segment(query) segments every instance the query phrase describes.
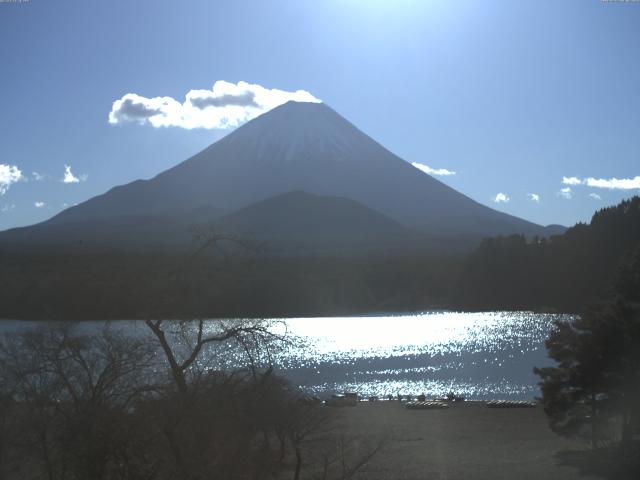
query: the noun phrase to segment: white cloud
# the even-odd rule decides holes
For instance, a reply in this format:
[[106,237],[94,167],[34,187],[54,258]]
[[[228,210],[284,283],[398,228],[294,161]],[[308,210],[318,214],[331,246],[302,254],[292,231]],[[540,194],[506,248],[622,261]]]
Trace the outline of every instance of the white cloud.
[[447,169],[443,168],[438,169],[434,169],[424,164],[413,162],[412,165],[416,168],[428,174],[435,175],[439,175],[446,176],[455,175],[456,173],[455,171],[451,171]]
[[598,188],[628,190],[636,189],[640,189],[640,176],[637,176],[633,178],[624,178],[620,179],[616,178],[606,179],[598,179],[591,177],[583,181],[588,186]]
[[39,181],[45,180],[46,176],[47,177],[45,174],[41,174],[37,172],[33,171],[35,172],[32,172],[32,177],[33,175],[34,180]]
[[160,97],[148,98],[132,93],[128,93],[113,103],[108,122],[114,124],[129,122],[136,122],[140,124],[150,124],[154,127],[178,127],[188,129],[200,128],[211,129],[225,129],[235,127],[289,101],[308,102],[317,102],[321,101],[305,90],[291,92],[275,89],[268,89],[256,84],[251,84],[241,81],[236,84],[220,80],[215,82],[211,90],[189,90],[183,103],[171,97]]
[[590,193],[589,196],[590,197],[595,200],[601,200],[601,196],[596,193]]
[[35,201],[34,204],[35,207],[38,208],[43,208],[45,205],[45,203],[41,201]]
[[578,177],[564,177],[563,175],[562,183],[566,185],[579,185],[583,183]]
[[531,201],[535,202],[536,203],[540,203],[540,198],[539,194],[533,193],[532,193],[527,194],[527,195]]
[[581,179],[577,177],[563,177],[562,183],[566,185],[584,185],[595,188],[614,189],[627,190],[640,189],[640,175],[633,178],[621,178],[599,179],[591,177],[585,179]]
[[573,195],[573,193],[570,187],[564,187],[566,188],[562,188],[558,193],[558,195],[566,199],[572,199]]
[[80,181],[84,181],[87,179],[87,175],[80,175],[80,177],[77,177],[72,173],[71,168],[69,165],[64,165],[65,169],[64,178],[63,176],[62,182],[68,184],[75,183],[79,183]]
[[506,194],[502,193],[499,193],[495,196],[494,201],[496,203],[506,203],[510,201],[510,199]]
[[63,183],[77,183],[81,180],[77,177],[71,172],[71,168],[69,165],[65,165],[65,171],[64,176],[62,180]]
[[23,178],[21,170],[15,165],[0,164],[0,195],[4,195],[8,190],[12,183],[17,182]]

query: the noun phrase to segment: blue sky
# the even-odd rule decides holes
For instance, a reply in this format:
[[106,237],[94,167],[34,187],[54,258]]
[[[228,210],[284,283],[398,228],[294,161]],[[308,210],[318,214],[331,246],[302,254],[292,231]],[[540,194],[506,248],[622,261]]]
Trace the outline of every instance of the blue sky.
[[403,159],[456,173],[436,177],[482,203],[542,224],[557,223],[568,225],[589,219],[595,210],[640,193],[640,3],[591,0],[522,1],[277,0],[218,2],[196,0],[167,2],[152,0],[89,2],[82,0],[24,0],[0,4],[0,229],[37,222],[119,184],[151,176],[183,160],[228,133],[229,129],[160,127],[134,122],[108,123],[113,103],[129,92],[146,98],[170,97],[182,103],[188,91],[211,89],[216,81],[241,82],[292,92],[301,89],[324,101]]

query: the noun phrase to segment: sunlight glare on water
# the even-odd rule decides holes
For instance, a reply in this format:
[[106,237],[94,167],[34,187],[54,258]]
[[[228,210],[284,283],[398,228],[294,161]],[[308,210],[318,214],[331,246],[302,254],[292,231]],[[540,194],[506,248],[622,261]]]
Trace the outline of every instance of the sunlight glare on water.
[[498,348],[505,341],[527,343],[545,336],[548,329],[548,322],[540,322],[541,314],[493,312],[484,313],[430,312],[425,314],[392,316],[362,317],[303,318],[285,320],[289,334],[308,340],[313,345],[311,349],[305,348],[295,353],[308,358],[321,356],[350,357],[382,356],[389,355],[406,355],[429,352],[436,353],[493,349]]
[[440,397],[450,391],[478,399],[504,397],[529,399],[538,395],[537,380],[532,371],[534,367],[550,364],[543,344],[555,320],[563,316],[517,312],[486,312],[480,313],[429,312],[413,315],[286,319],[286,332],[303,341],[296,347],[290,348],[279,361],[281,369],[288,377],[308,390],[319,395],[349,390],[355,390],[364,395],[383,396],[400,393],[415,395],[425,393]]

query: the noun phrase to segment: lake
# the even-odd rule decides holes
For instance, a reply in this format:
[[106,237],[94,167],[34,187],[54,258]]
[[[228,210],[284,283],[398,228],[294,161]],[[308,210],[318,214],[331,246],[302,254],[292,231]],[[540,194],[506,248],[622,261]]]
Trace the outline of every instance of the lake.
[[[531,370],[536,366],[545,366],[553,364],[546,354],[544,343],[555,319],[571,319],[566,315],[537,314],[528,312],[502,312],[462,313],[438,311],[417,314],[352,317],[308,318],[285,319],[277,329],[298,340],[289,348],[275,357],[275,370],[308,392],[323,397],[335,392],[356,391],[364,396],[413,395],[424,394],[442,396],[451,391],[471,399],[481,400],[501,398],[516,399],[532,399],[539,395],[538,380]],[[134,321],[112,322],[133,332],[145,331],[146,327]],[[0,328],[5,331],[27,327],[34,324],[26,322],[5,321]],[[84,328],[94,328],[103,322],[83,322]]]
[[556,319],[570,319],[570,316],[513,312],[464,313],[445,312],[430,312],[410,315],[296,319],[287,320],[288,329],[292,334],[307,339],[307,344],[291,350],[276,363],[285,375],[311,392],[322,395],[328,392],[356,391],[364,395],[384,396],[400,394],[442,396],[451,391],[471,399],[509,398],[514,399],[532,399],[539,395],[538,380],[532,371],[534,367],[552,365],[543,344]]

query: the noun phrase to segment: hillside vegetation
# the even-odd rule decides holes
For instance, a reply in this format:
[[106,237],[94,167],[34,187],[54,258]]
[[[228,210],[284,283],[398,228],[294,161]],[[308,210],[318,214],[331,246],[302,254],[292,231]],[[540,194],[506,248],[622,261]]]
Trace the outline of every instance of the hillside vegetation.
[[469,309],[523,309],[549,307],[564,311],[578,311],[592,299],[605,296],[613,285],[617,274],[633,261],[640,247],[640,197],[636,196],[617,205],[597,211],[589,224],[579,224],[569,229],[562,235],[530,241],[518,235],[485,239],[475,251],[465,262],[455,287],[452,301],[455,305]]

